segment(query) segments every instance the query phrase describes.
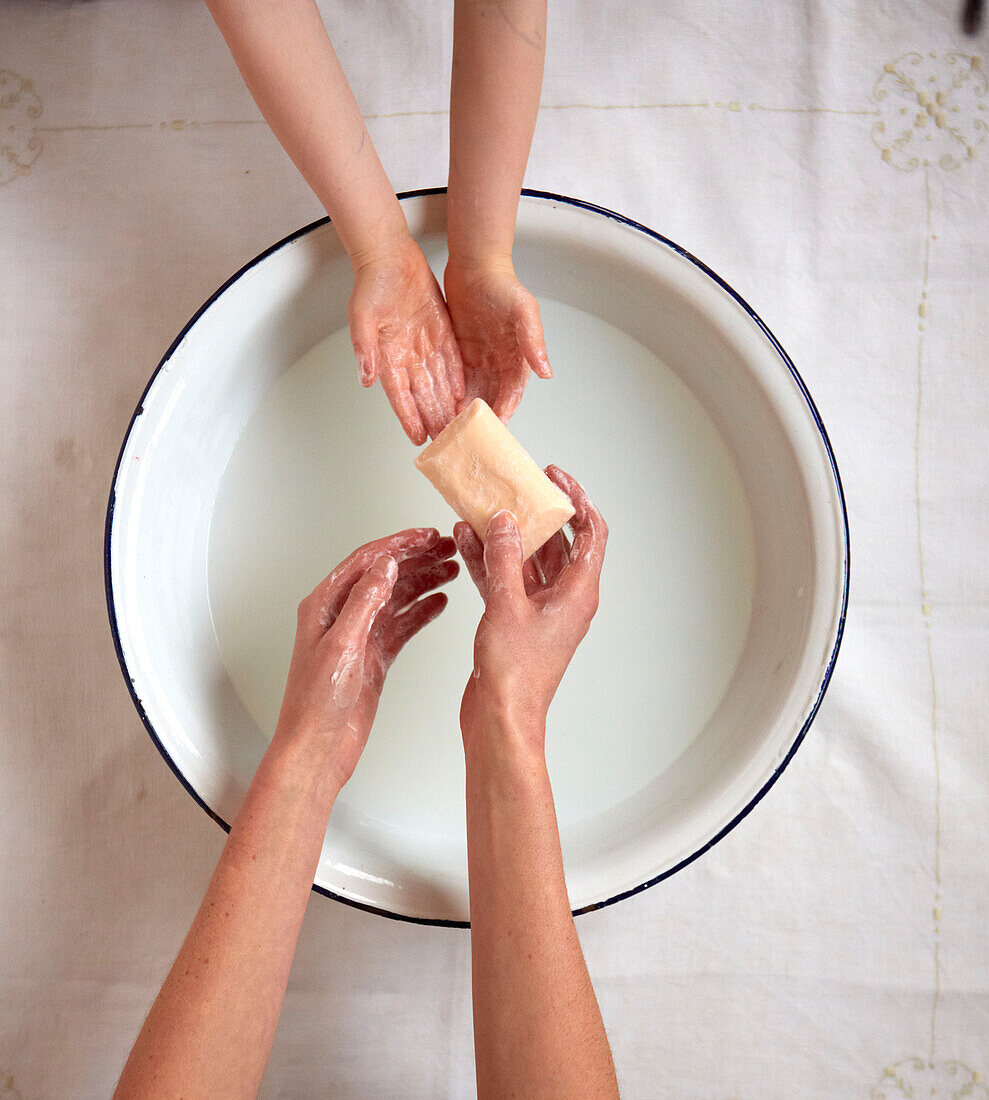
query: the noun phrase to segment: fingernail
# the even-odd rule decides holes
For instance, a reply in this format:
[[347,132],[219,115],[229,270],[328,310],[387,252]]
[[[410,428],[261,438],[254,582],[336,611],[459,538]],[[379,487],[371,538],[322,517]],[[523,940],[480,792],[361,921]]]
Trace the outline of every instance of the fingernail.
[[492,522],[498,520],[503,523],[507,520],[515,527],[518,528],[518,521],[514,513],[507,509],[499,509],[492,518]]

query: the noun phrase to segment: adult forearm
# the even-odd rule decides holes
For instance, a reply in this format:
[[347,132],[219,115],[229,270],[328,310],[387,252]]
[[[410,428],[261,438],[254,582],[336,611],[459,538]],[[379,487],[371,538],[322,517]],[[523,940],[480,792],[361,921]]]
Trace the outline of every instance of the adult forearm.
[[276,736],[251,785],[191,929],[141,1031],[118,1085],[117,1097],[256,1096],[273,1038],[336,787],[320,751],[300,740]]
[[408,233],[405,219],[365,128],[362,117],[328,36],[314,0],[205,0],[251,93],[274,133],[329,214],[355,267],[388,253],[396,240]]
[[451,262],[465,266],[510,262],[518,202],[538,111],[545,50],[546,0],[456,0],[451,96],[448,234]]
[[617,1089],[610,1049],[570,911],[552,794],[542,752],[531,748],[538,735],[526,738],[513,723],[487,720],[467,737],[467,812],[475,1045],[479,1097],[525,1096],[613,1097]]

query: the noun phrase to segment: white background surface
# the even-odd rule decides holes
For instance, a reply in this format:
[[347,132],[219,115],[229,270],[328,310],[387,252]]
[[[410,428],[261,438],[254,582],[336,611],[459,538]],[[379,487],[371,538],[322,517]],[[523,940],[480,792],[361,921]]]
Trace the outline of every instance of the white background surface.
[[[582,2],[552,7],[543,104],[526,183],[608,205],[669,235],[724,275],[768,321],[803,373],[830,429],[849,500],[853,571],[848,629],[834,682],[815,726],[776,788],[726,840],[672,880],[578,923],[627,1098],[985,1097],[989,1055],[989,751],[987,737],[989,311],[989,101],[978,59],[987,41],[962,37],[954,0],[762,5],[695,0],[633,5]],[[322,211],[261,121],[205,9],[199,2],[6,2],[0,16],[0,304],[0,1099],[106,1095],[195,911],[225,837],[185,793],[152,746],[132,706],[113,654],[102,594],[102,530],[112,466],[134,405],[159,357],[196,307],[239,265]],[[387,922],[313,896],[262,1096],[463,1097],[473,1094],[467,933]],[[445,181],[450,3],[326,3],[330,30],[396,190]],[[926,88],[942,123],[917,101]]]

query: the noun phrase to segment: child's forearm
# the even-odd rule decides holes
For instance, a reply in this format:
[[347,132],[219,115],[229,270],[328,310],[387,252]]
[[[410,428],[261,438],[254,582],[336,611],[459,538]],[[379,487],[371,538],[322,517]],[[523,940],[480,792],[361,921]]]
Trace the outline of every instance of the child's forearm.
[[510,262],[518,202],[538,111],[545,49],[546,0],[456,0],[451,98],[448,240],[452,263],[466,267]]
[[213,876],[201,908],[140,1033],[120,1079],[115,1097],[254,1096],[257,1092],[274,1035],[295,948],[337,787],[318,747],[278,734],[257,772]]
[[274,133],[326,209],[355,267],[388,254],[394,243],[408,234],[405,219],[365,128],[364,123],[345,76],[328,37],[314,0],[205,0],[250,91]]

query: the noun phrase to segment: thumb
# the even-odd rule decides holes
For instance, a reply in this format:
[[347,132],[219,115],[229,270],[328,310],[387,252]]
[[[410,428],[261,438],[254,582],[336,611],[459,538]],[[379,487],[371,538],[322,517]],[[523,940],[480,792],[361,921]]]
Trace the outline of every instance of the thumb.
[[522,306],[520,321],[517,326],[516,336],[522,351],[530,367],[539,378],[548,379],[553,377],[553,372],[548,359],[538,303],[532,298]]
[[372,386],[379,374],[379,365],[376,350],[371,346],[354,343],[354,351],[357,359],[359,380],[362,386],[366,388]]
[[362,386],[371,387],[379,375],[379,359],[377,343],[378,334],[373,320],[352,308],[350,320],[351,339],[358,366],[359,379]]
[[503,509],[495,514],[489,522],[485,538],[484,563],[487,576],[486,605],[496,605],[500,603],[515,604],[526,598],[522,569],[523,561],[522,541],[516,518],[510,511]]

